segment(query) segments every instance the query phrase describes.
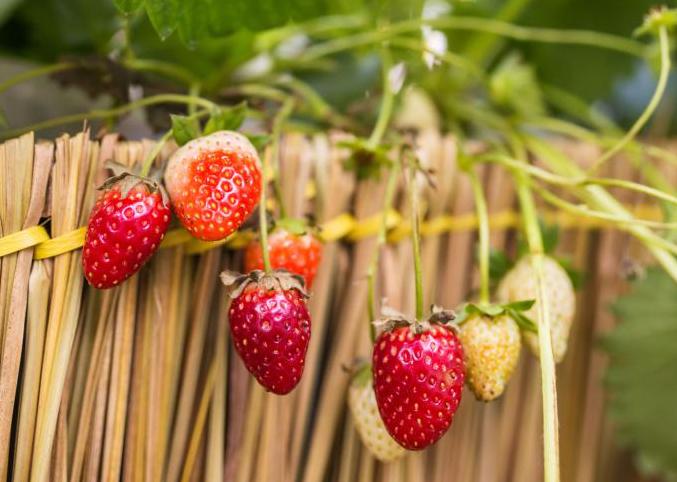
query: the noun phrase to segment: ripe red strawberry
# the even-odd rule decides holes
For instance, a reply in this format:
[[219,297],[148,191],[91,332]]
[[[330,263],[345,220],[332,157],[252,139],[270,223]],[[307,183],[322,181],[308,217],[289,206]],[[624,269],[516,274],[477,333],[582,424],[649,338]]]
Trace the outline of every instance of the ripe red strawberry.
[[125,173],[111,178],[102,186],[103,192],[93,207],[88,224],[82,256],[83,270],[86,278],[91,285],[100,289],[110,288],[116,286],[137,272],[141,267],[157,250],[167,230],[170,219],[170,207],[159,186],[156,182]]
[[245,276],[230,272],[222,272],[221,277],[224,284],[232,287],[229,317],[232,338],[236,349],[248,370],[266,390],[282,395],[291,391],[299,382],[304,369],[305,359],[311,332],[311,321],[306,305],[307,296],[304,289],[302,278],[282,271],[267,273],[260,271],[254,271]]
[[429,320],[412,322],[400,317],[385,320],[386,330],[377,338],[373,352],[373,373],[375,394],[380,414],[389,433],[399,444],[410,450],[421,450],[438,441],[451,425],[454,414],[460,402],[465,376],[464,357],[461,344],[454,330],[445,324],[454,316],[449,312],[435,310]]
[[174,211],[185,228],[194,236],[203,240],[212,241],[224,239],[238,229],[254,210],[259,201],[261,192],[261,177],[260,162],[256,149],[246,137],[236,132],[228,131],[220,131],[203,137],[190,141],[175,152],[169,160],[164,178]]
[[[275,269],[285,269],[290,272],[302,276],[308,289],[311,287],[321,259],[322,244],[313,234],[309,233],[298,235],[278,227],[268,238],[268,243],[271,265]],[[259,241],[252,241],[247,247],[245,254],[245,272],[263,269],[263,261],[261,247]]]

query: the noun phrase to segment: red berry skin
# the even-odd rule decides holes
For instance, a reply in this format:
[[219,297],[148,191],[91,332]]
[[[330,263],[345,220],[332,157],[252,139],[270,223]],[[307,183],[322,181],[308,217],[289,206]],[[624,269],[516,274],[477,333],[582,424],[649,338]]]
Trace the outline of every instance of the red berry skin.
[[450,426],[461,399],[465,375],[464,358],[461,344],[453,330],[441,325],[435,325],[429,330],[415,335],[408,327],[399,327],[381,334],[376,341],[373,352],[373,375],[375,395],[380,414],[389,433],[403,447],[410,450],[421,450],[437,442]]
[[[271,265],[273,269],[283,269],[303,277],[307,288],[311,289],[321,258],[322,244],[316,237],[311,234],[296,235],[283,229],[276,229],[268,238],[268,242]],[[259,241],[252,241],[247,247],[245,254],[245,272],[264,269],[261,247]]]
[[105,289],[115,287],[137,272],[150,258],[158,248],[168,228],[171,214],[170,209],[163,199],[159,191],[151,192],[144,183],[140,183],[131,188],[125,196],[117,184],[105,190],[93,207],[88,224],[84,243],[82,259],[84,273],[89,284],[99,289]]
[[174,211],[181,223],[193,236],[206,241],[222,240],[237,230],[252,213],[259,201],[261,193],[261,177],[260,162],[256,151],[247,138],[237,132],[221,131],[189,142],[176,151],[168,163],[164,178]]
[[254,283],[246,287],[241,294],[232,300],[229,311],[231,335],[236,349],[248,370],[266,390],[281,395],[289,393],[300,381],[304,368],[306,355],[311,333],[311,322],[304,298],[297,290],[266,289]]

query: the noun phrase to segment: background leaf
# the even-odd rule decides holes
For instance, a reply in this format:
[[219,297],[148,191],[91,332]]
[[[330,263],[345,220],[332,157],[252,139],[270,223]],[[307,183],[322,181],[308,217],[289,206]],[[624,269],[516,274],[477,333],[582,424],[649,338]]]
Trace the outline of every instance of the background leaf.
[[178,145],[182,146],[191,140],[200,136],[200,126],[198,120],[195,118],[171,114],[172,132],[174,138]]
[[127,15],[131,14],[138,10],[143,4],[145,0],[114,0],[114,3],[118,10]]
[[605,379],[610,393],[610,413],[616,425],[621,440],[634,449],[661,471],[677,475],[677,410],[677,378],[675,370],[677,366],[677,284],[664,272],[657,267],[648,268],[645,278],[634,283],[632,291],[618,299],[613,305],[613,311],[620,319],[618,326],[604,340],[603,346],[611,358]]

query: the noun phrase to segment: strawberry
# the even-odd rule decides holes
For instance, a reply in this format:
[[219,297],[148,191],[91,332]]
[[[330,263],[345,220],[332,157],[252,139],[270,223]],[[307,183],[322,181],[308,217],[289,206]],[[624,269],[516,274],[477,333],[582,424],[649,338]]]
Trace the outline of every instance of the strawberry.
[[194,236],[202,240],[213,241],[224,239],[238,229],[245,220],[251,215],[259,201],[262,187],[261,183],[262,177],[259,158],[256,149],[246,137],[236,132],[228,131],[219,131],[212,134],[190,141],[176,151],[169,160],[164,177],[166,187],[176,215],[187,230]]
[[305,359],[311,332],[311,320],[306,304],[307,295],[304,289],[302,278],[284,271],[265,273],[261,271],[254,271],[246,275],[229,272],[223,272],[220,277],[224,284],[231,288],[231,301],[229,312],[231,335],[236,349],[248,370],[266,390],[282,395],[290,392],[299,382],[304,369]]
[[463,346],[467,371],[467,382],[477,399],[483,401],[490,401],[500,396],[503,392],[508,381],[518,362],[521,345],[520,332],[518,325],[509,314],[505,313],[495,316],[478,313],[473,313],[460,325],[459,338]]
[[167,230],[170,219],[170,208],[161,188],[156,182],[127,173],[107,179],[100,189],[103,191],[93,208],[88,223],[83,250],[82,261],[84,274],[89,284],[101,290],[116,286],[137,272],[141,267],[157,250]]
[[438,441],[450,426],[461,399],[465,371],[462,346],[455,333],[447,324],[454,317],[452,313],[435,308],[427,321],[410,321],[402,316],[389,312],[385,320],[378,322],[386,328],[377,338],[373,351],[373,379],[375,395],[380,414],[389,433],[403,447],[410,450],[421,450]]
[[378,460],[385,463],[394,461],[404,455],[405,451],[388,433],[379,414],[373,387],[370,364],[366,364],[357,371],[351,381],[348,393],[348,402],[355,426],[363,443]]
[[[553,259],[546,256],[543,260],[543,267],[544,283],[550,316],[552,345],[555,362],[560,362],[564,357],[566,353],[569,334],[575,311],[575,292],[571,281],[565,270]],[[500,282],[497,291],[497,297],[504,301],[513,301],[523,299],[535,299],[539,304],[537,283],[530,256],[525,256],[519,260]],[[538,335],[534,333],[525,333],[525,341],[534,355],[539,355]],[[533,320],[538,321],[537,308],[535,304],[531,309],[524,313]]]
[[[290,272],[303,276],[307,289],[311,288],[321,257],[322,244],[314,235],[308,232],[304,234],[295,234],[283,228],[276,228],[268,239],[268,243],[271,265],[275,269],[285,269]],[[263,269],[263,258],[259,241],[253,241],[246,247],[245,258],[245,272]]]

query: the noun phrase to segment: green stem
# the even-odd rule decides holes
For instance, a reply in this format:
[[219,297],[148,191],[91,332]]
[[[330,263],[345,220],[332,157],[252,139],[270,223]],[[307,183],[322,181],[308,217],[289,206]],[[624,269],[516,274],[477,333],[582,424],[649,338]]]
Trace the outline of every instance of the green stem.
[[420,244],[419,199],[416,183],[416,170],[417,168],[413,154],[410,154],[408,170],[408,186],[410,197],[410,210],[411,238],[413,251],[415,290],[416,319],[420,321],[423,317],[424,311],[424,303],[422,273],[421,261]]
[[[627,225],[636,224],[658,229],[673,229],[677,228],[677,223],[673,222],[660,222],[647,220],[637,219],[628,220],[628,219],[612,215],[602,212],[590,209],[586,206],[577,205],[564,200],[544,189],[533,185],[533,189],[548,203],[564,211],[574,214],[604,221],[617,225],[620,229],[627,230]],[[666,241],[666,246],[672,245],[669,249],[677,252],[677,247]]]
[[44,66],[22,72],[0,83],[0,94],[15,85],[31,79],[73,68],[77,67],[77,64],[70,62],[63,62]]
[[615,51],[629,55],[644,58],[646,54],[646,49],[644,45],[636,41],[613,35],[599,32],[582,30],[565,30],[545,28],[535,28],[514,25],[510,23],[486,18],[474,17],[449,16],[430,20],[418,19],[394,23],[386,28],[336,38],[308,48],[299,59],[305,62],[314,61],[322,57],[358,47],[382,42],[397,36],[414,32],[424,25],[442,29],[476,31],[493,34],[521,41],[576,45],[583,45]]
[[660,55],[661,63],[659,78],[653,95],[644,110],[632,126],[622,138],[613,147],[602,154],[600,158],[596,160],[588,172],[595,172],[608,160],[624,148],[629,142],[633,140],[648,121],[654,113],[662,98],[666,89],[671,66],[670,53],[669,38],[666,26],[661,26],[659,30]]
[[140,174],[140,177],[147,177],[152,167],[154,161],[157,156],[160,152],[167,141],[172,137],[173,131],[170,129],[158,140],[143,162],[142,167]]
[[280,156],[280,143],[284,124],[293,111],[295,104],[294,98],[289,97],[283,104],[274,119],[272,130],[272,134],[271,155],[273,159],[274,172],[273,173],[273,187],[279,208],[280,217],[285,219],[287,212],[284,201],[280,178],[281,177]]
[[188,70],[174,64],[153,59],[148,59],[130,58],[122,60],[122,64],[127,68],[131,70],[143,72],[143,71],[162,75],[169,77],[187,86],[194,84],[198,79]]
[[[367,273],[368,289],[368,312],[370,322],[376,320],[375,279],[379,261],[380,251],[387,241],[388,215],[391,210],[397,185],[397,181],[400,169],[398,163],[394,163],[389,172],[384,195],[383,207],[381,219],[374,253],[370,262]],[[376,337],[374,326],[370,323],[370,335],[373,342]]]
[[379,113],[374,127],[368,140],[368,144],[372,149],[377,147],[381,142],[390,121],[392,114],[395,94],[391,87],[389,79],[389,74],[392,67],[392,55],[388,49],[384,48],[381,55],[382,61],[382,82],[383,94]]
[[537,307],[538,321],[538,333],[543,412],[544,464],[544,482],[560,482],[559,464],[558,422],[555,365],[552,349],[551,330],[548,295],[545,289],[543,266],[543,246],[537,214],[527,177],[523,172],[514,171],[517,188],[532,265],[536,276],[538,299]]
[[107,109],[98,109],[83,113],[79,113],[51,119],[20,128],[10,130],[6,130],[0,133],[0,137],[5,138],[13,137],[29,131],[36,131],[44,129],[82,121],[90,119],[105,119],[122,115],[139,108],[146,107],[152,105],[168,103],[183,104],[189,105],[193,103],[210,110],[217,105],[207,99],[199,98],[194,98],[188,95],[176,94],[161,94],[144,98],[138,100],[118,107]]
[[259,205],[259,239],[261,248],[264,267],[264,271],[271,274],[272,270],[270,259],[268,241],[267,212],[267,201],[266,190],[267,184],[266,177],[268,156],[270,151],[265,152],[262,159],[261,193]]
[[[191,84],[189,88],[188,95],[195,99],[199,98],[200,93],[201,89],[201,83],[196,81]],[[188,103],[188,115],[195,115],[198,105],[194,102]]]
[[488,304],[490,300],[489,258],[490,256],[490,230],[487,205],[483,190],[482,184],[473,167],[469,166],[467,170],[472,186],[479,228],[479,254],[480,286],[479,301],[483,304]]

